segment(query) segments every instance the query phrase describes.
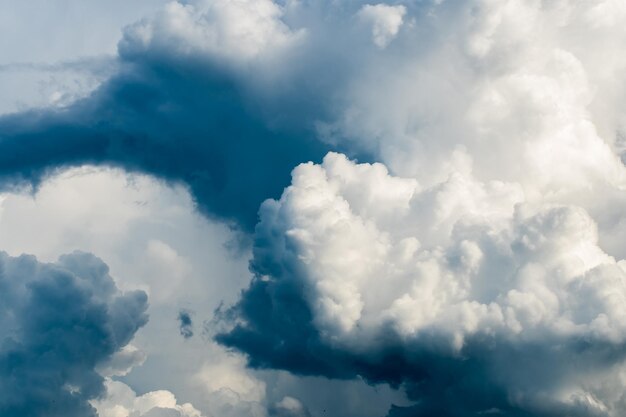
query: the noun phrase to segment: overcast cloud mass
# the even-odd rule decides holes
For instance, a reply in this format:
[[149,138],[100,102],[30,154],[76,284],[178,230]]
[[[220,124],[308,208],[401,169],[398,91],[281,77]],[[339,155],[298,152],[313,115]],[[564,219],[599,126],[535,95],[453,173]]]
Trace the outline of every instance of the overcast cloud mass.
[[[82,12],[86,19],[71,19],[64,27],[37,25],[45,14],[0,0],[0,15],[14,14],[19,21],[0,29],[17,41],[0,43],[0,87],[8,92],[0,102],[0,236],[1,264],[0,415],[135,417],[321,417],[622,416],[626,414],[626,115],[626,3],[620,0],[468,0],[344,1],[322,0],[218,0],[140,1],[136,5],[60,2],[44,23]],[[56,32],[61,40],[50,47],[19,51],[17,39],[52,38]],[[86,20],[109,16],[91,29]]]

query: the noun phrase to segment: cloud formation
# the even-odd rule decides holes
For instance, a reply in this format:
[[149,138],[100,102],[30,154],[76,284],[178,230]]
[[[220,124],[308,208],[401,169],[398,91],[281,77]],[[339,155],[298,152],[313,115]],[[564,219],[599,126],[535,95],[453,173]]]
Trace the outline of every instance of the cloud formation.
[[297,373],[346,378],[361,375],[373,382],[404,383],[409,394],[418,404],[409,415],[436,415],[468,416],[494,409],[507,415],[620,415],[622,397],[606,387],[606,379],[621,379],[626,338],[626,261],[618,262],[599,248],[596,225],[585,211],[575,206],[527,203],[517,184],[485,184],[460,174],[433,188],[421,188],[416,180],[391,176],[381,164],[355,164],[342,155],[330,153],[321,165],[303,164],[294,170],[292,184],[278,201],[268,200],[260,210],[261,220],[256,229],[253,262],[254,280],[234,312],[241,323],[218,340],[250,354],[252,366],[285,368]]
[[203,417],[202,413],[198,410],[190,403],[178,404],[176,397],[170,391],[162,390],[149,392],[139,396],[128,386],[121,382],[112,380],[107,378],[105,382],[107,394],[104,398],[93,403],[98,412],[98,417]]
[[[402,384],[417,404],[409,409],[393,409],[391,415],[438,415],[465,416],[496,412],[507,415],[622,415],[624,399],[604,381],[622,386],[624,339],[624,247],[615,238],[624,232],[626,173],[623,162],[623,80],[624,60],[603,59],[626,40],[614,17],[626,11],[610,1],[584,5],[578,2],[533,3],[475,1],[462,3],[432,2],[418,15],[416,6],[407,6],[407,25],[378,57],[370,59],[338,95],[335,121],[320,121],[317,128],[325,141],[371,152],[386,165],[355,164],[339,154],[329,154],[321,165],[300,165],[280,200],[263,203],[255,235],[254,282],[233,311],[237,325],[218,339],[249,354],[251,366],[284,368],[299,373],[348,378],[360,375],[370,380]],[[414,44],[422,34],[429,43]]]
[[129,343],[137,330],[147,322],[146,310],[147,300],[144,292],[120,293],[108,273],[108,266],[91,254],[76,252],[62,256],[56,264],[39,263],[33,256],[11,257],[4,253],[0,254],[0,278],[1,292],[0,325],[2,336],[0,347],[0,414],[10,416],[46,417],[51,416],[97,416],[89,401],[104,394],[104,379],[96,369]]
[[383,3],[374,5],[366,4],[359,10],[358,15],[363,21],[371,25],[372,29],[372,38],[374,43],[380,48],[385,48],[393,39],[397,35],[399,30],[403,23],[403,18],[406,13],[406,7],[401,5],[392,6]]
[[[87,98],[62,109],[17,114],[0,118],[0,178],[4,187],[37,183],[56,169],[88,163],[107,164],[188,185],[203,214],[234,222],[254,234],[253,282],[238,304],[224,314],[235,324],[217,340],[247,353],[252,367],[285,369],[298,374],[365,379],[403,387],[416,404],[390,410],[392,416],[466,416],[497,413],[513,416],[617,416],[623,414],[623,374],[625,277],[623,235],[626,231],[625,108],[624,8],[619,1],[413,1],[371,4],[365,2],[209,0],[170,3],[162,12],[129,27],[119,45],[121,71]],[[294,170],[292,184],[279,196],[294,165],[312,160]],[[296,409],[288,400],[280,412]],[[380,163],[356,164],[352,158]],[[157,243],[155,254],[168,251]]]
[[[315,141],[312,123],[303,123],[302,119],[315,112],[314,106],[298,102],[284,103],[293,97],[282,99],[279,106],[270,105],[271,93],[298,86],[279,86],[280,76],[272,72],[279,60],[300,38],[280,21],[281,9],[269,0],[258,2],[199,2],[195,4],[171,3],[152,19],[142,21],[129,27],[119,45],[121,70],[87,97],[61,109],[34,110],[0,117],[0,179],[5,188],[38,183],[50,173],[64,167],[88,164],[105,164],[148,173],[168,181],[185,183],[189,187],[203,213],[236,223],[244,229],[253,229],[258,206],[267,196],[278,195],[287,182],[290,170],[300,161],[322,157],[324,147]],[[251,82],[251,74],[255,74],[259,82]]]
[[[35,184],[55,169],[88,163],[106,164],[149,173],[165,180],[187,184],[204,214],[239,223],[245,231],[253,229],[259,204],[267,197],[278,198],[294,165],[310,160],[319,161],[328,150],[345,151],[349,156],[384,162],[395,174],[418,178],[424,186],[439,183],[456,170],[471,170],[481,180],[520,181],[526,193],[538,193],[557,202],[567,193],[578,204],[594,205],[577,191],[602,183],[614,188],[625,181],[621,161],[625,121],[620,112],[625,94],[619,75],[626,64],[618,55],[625,36],[618,23],[624,9],[610,0],[590,4],[571,1],[548,3],[411,1],[396,4],[356,2],[302,1],[197,0],[169,3],[162,11],[127,28],[118,46],[120,70],[88,97],[62,109],[25,112],[0,118],[0,177],[5,188],[23,184]],[[601,229],[613,229],[604,219],[598,220]],[[622,198],[608,191],[607,198]]]
[[301,402],[294,398],[290,397],[284,397],[282,400],[273,405],[270,409],[270,415],[274,417],[310,417],[310,414],[307,409],[303,406]]

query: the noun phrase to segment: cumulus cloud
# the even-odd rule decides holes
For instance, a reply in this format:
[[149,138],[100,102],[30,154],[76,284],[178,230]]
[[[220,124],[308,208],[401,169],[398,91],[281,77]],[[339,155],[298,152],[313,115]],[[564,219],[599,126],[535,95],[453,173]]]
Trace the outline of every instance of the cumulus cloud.
[[0,347],[0,414],[9,416],[96,416],[95,411],[88,402],[104,394],[104,379],[97,371],[98,366],[111,359],[114,354],[126,346],[138,329],[146,323],[146,295],[142,292],[120,293],[108,273],[108,268],[102,261],[90,254],[77,252],[61,257],[57,263],[51,264],[40,263],[32,256],[11,257],[4,253],[0,254],[0,281],[1,289],[0,328],[3,332]]
[[[244,230],[254,231],[254,256],[251,268],[255,276],[240,302],[224,316],[233,319],[233,329],[218,336],[219,342],[247,353],[252,367],[286,369],[301,374],[400,384],[417,403],[412,408],[392,408],[390,415],[623,415],[626,10],[616,2],[412,1],[374,4],[335,1],[174,1],[160,13],[128,28],[119,46],[120,71],[89,97],[61,110],[38,111],[0,118],[0,176],[5,187],[38,183],[52,171],[71,165],[99,163],[140,171],[188,186],[203,214],[237,222]],[[330,153],[321,164],[300,164],[285,192],[289,172],[298,162],[319,161],[329,148],[346,154]],[[152,253],[172,253],[157,244]],[[358,164],[349,159],[356,157],[376,164]]]
[[122,382],[106,379],[106,396],[103,398],[93,403],[98,412],[98,417],[203,417],[203,414],[190,403],[178,404],[176,397],[170,392],[165,390],[153,391],[139,396],[128,386]]
[[391,176],[382,164],[355,164],[342,155],[330,153],[321,165],[303,164],[294,170],[292,184],[278,201],[269,200],[261,207],[252,263],[255,279],[234,312],[241,323],[218,339],[249,354],[253,366],[285,368],[300,373],[344,377],[364,376],[373,382],[402,383],[417,404],[408,415],[438,415],[467,416],[492,410],[509,415],[620,415],[622,397],[607,389],[603,380],[622,378],[626,336],[626,263],[607,255],[598,245],[597,226],[587,212],[577,206],[527,203],[519,184],[487,183],[459,174],[434,187],[421,187],[415,179]]
[[[300,386],[297,380],[291,381],[288,387],[273,388],[272,375],[264,378],[245,368],[245,359],[232,360],[224,348],[208,341],[202,333],[202,321],[212,316],[213,309],[223,300],[235,300],[250,279],[247,269],[247,252],[240,253],[226,247],[235,235],[223,225],[209,221],[198,214],[188,193],[180,187],[172,187],[145,175],[127,175],[118,170],[85,167],[65,172],[46,181],[33,197],[20,194],[3,194],[0,198],[0,245],[11,253],[21,253],[30,249],[42,260],[56,260],[59,255],[78,247],[100,254],[107,261],[119,289],[143,289],[149,296],[149,320],[129,345],[95,367],[98,374],[124,382],[140,395],[149,392],[167,390],[176,396],[178,405],[190,403],[205,416],[236,417],[250,416],[251,408],[262,416],[268,403],[288,389]],[[180,338],[178,315],[181,309],[191,312],[195,336],[191,339]],[[237,379],[262,386],[267,377],[273,396],[265,400],[265,390],[259,390],[254,396],[254,389],[236,384]],[[105,396],[108,410],[124,404]]]
[[179,54],[189,57],[211,57],[228,61],[238,64],[261,56],[275,53],[297,41],[300,33],[291,30],[281,19],[283,12],[279,5],[269,0],[239,0],[235,1],[217,0],[216,1],[178,2],[171,2],[152,19],[145,19],[127,28],[123,39],[119,46],[121,55],[141,57],[144,53],[171,55]]
[[[87,98],[64,109],[28,112],[0,118],[1,173],[4,187],[36,183],[56,168],[87,163],[109,164],[189,185],[203,213],[239,223],[247,231],[253,230],[258,206],[267,197],[278,198],[292,168],[302,161],[319,160],[330,148],[384,163],[397,175],[419,178],[424,185],[435,185],[457,170],[472,170],[479,180],[519,181],[526,191],[559,202],[565,193],[592,212],[602,230],[614,230],[616,215],[579,192],[595,187],[623,188],[624,178],[622,163],[624,119],[618,109],[623,107],[624,89],[619,75],[626,64],[618,52],[626,35],[615,19],[623,11],[608,0],[594,4],[569,1],[550,3],[406,1],[401,4],[315,1],[294,2],[198,0],[170,3],[162,11],[127,28],[118,48],[120,70]],[[624,200],[617,192],[607,192],[607,198]],[[370,37],[363,34],[362,24],[368,27]]]
[[403,18],[406,13],[406,7],[401,5],[396,6],[392,6],[385,4],[379,4],[373,5],[367,4],[360,9],[358,14],[361,19],[371,25],[372,37],[373,42],[380,48],[384,48],[394,39],[403,23]]
[[294,398],[287,396],[275,404],[270,408],[270,415],[278,417],[310,417],[310,414],[300,401]]
[[621,386],[623,363],[624,248],[615,238],[623,233],[625,173],[622,141],[624,84],[620,77],[625,61],[608,58],[608,51],[624,42],[624,33],[608,15],[622,12],[610,4],[489,2],[475,1],[462,3],[433,2],[421,9],[407,6],[407,19],[415,17],[414,24],[397,34],[394,47],[363,59],[367,62],[334,97],[338,118],[318,121],[318,132],[325,141],[375,154],[385,165],[356,165],[340,155],[330,154],[321,166],[311,164],[298,167],[280,200],[263,203],[255,236],[254,281],[233,313],[241,322],[218,340],[249,353],[251,366],[284,368],[298,373],[345,377],[361,375],[371,380],[403,385],[418,404],[409,410],[393,409],[392,415],[469,415],[499,412],[508,415],[620,415],[623,411],[622,398],[601,381],[611,380]]
[[240,416],[267,417],[266,398],[267,390],[267,384],[246,367],[246,361],[242,355],[222,350],[216,343],[205,347],[212,351],[210,358],[193,374],[192,379],[198,383],[209,408],[214,415],[239,417]]

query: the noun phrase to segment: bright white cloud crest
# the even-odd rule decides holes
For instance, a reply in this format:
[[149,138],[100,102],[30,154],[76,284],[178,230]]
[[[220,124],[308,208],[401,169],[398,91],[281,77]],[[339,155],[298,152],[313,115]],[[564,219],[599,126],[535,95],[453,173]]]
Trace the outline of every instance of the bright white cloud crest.
[[150,392],[138,397],[126,384],[108,379],[106,382],[107,392],[106,398],[94,404],[98,411],[99,417],[203,417],[201,412],[196,409],[189,403],[182,404],[178,404],[176,398],[171,392],[162,390]]
[[[524,393],[516,404],[533,412],[545,413],[551,401],[577,408],[578,395],[589,396],[596,402],[585,407],[601,416],[604,410],[620,410],[621,396],[611,397],[597,378],[622,378],[623,367],[612,362],[608,368],[604,362],[605,349],[620,351],[626,340],[626,261],[617,261],[598,246],[597,224],[582,207],[526,202],[520,184],[482,182],[458,173],[434,187],[421,188],[415,180],[390,176],[383,165],[355,164],[342,155],[330,153],[321,165],[303,164],[294,170],[292,184],[278,201],[268,200],[260,210],[261,219],[256,231],[255,263],[277,273],[264,278],[273,284],[276,294],[283,285],[304,288],[304,299],[313,313],[313,322],[325,343],[358,356],[380,354],[390,347],[386,335],[390,327],[399,337],[404,350],[421,350],[461,360],[465,355],[478,355],[494,384],[504,384],[507,390]],[[509,354],[510,346],[534,346],[547,350],[534,359],[558,376],[554,381],[539,372],[536,377],[544,382],[518,380],[518,371]],[[552,349],[558,347],[559,354],[573,362],[555,364]],[[479,340],[479,353],[467,353],[467,343],[474,345]],[[580,365],[581,360],[595,365],[593,371]],[[589,348],[578,351],[577,343],[589,344]],[[563,387],[565,375],[571,378]],[[544,384],[539,392],[534,386]]]
[[399,30],[403,23],[403,18],[406,13],[406,8],[403,6],[391,6],[384,4],[371,5],[367,4],[361,8],[358,14],[361,19],[372,25],[372,38],[374,43],[380,48],[385,48],[393,39],[397,35]]
[[152,19],[139,22],[127,28],[125,36],[119,46],[121,54],[133,54],[149,52],[158,52],[188,56],[199,56],[206,55],[218,57],[225,61],[239,62],[254,59],[260,55],[269,55],[276,51],[288,46],[298,37],[298,33],[293,33],[280,19],[283,13],[280,7],[271,0],[217,0],[185,3],[171,2]]
[[272,255],[286,265],[299,264],[303,272],[293,278],[302,280],[309,291],[309,302],[315,313],[315,323],[331,342],[375,345],[376,329],[390,324],[408,340],[442,334],[449,340],[451,353],[461,348],[465,336],[480,333],[508,339],[540,340],[548,333],[564,337],[578,336],[618,343],[625,341],[626,287],[625,264],[617,262],[598,246],[596,224],[583,209],[571,206],[526,204],[519,186],[501,183],[485,184],[459,174],[436,187],[421,189],[414,180],[390,176],[382,165],[356,164],[337,154],[329,154],[322,165],[305,164],[295,169],[293,183],[278,201],[267,201],[261,209],[261,221],[257,227],[257,239],[273,241]]

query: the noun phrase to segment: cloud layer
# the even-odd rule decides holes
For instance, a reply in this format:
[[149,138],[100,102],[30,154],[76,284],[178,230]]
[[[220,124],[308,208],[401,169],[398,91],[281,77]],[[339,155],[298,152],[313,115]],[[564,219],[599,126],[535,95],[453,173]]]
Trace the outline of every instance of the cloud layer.
[[41,264],[32,256],[11,257],[2,252],[0,256],[0,283],[2,287],[0,317],[2,339],[0,346],[0,414],[38,417],[49,416],[96,416],[95,411],[88,402],[105,393],[104,380],[96,368],[129,343],[137,330],[146,323],[146,295],[142,292],[120,293],[108,273],[108,268],[102,261],[90,254],[77,252],[61,257],[56,264]]

